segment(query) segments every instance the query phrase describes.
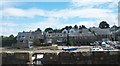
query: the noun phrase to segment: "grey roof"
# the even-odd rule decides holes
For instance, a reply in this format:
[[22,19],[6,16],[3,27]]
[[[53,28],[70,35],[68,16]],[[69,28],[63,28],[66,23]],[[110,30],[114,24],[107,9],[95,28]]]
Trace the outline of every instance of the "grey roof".
[[69,34],[69,36],[94,36],[94,34],[90,33],[71,33],[73,34]]
[[116,32],[116,34],[120,35],[120,27]]
[[44,38],[42,32],[38,31],[39,32],[34,32],[31,34],[35,37],[33,38],[42,39]]
[[79,33],[69,33],[69,36],[79,36]]
[[[66,37],[67,35],[68,34],[58,33],[46,33],[47,38],[48,37]],[[49,35],[50,35],[51,36],[49,36]]]
[[116,32],[120,32],[120,27],[117,31],[116,29]]
[[88,29],[81,29],[82,33],[82,36],[94,36],[93,32],[92,34]]
[[91,32],[87,29],[81,29],[82,33],[89,33]]
[[17,40],[18,40],[22,39],[27,40],[31,37],[32,39],[32,32],[19,32],[17,36]]
[[41,31],[37,31],[33,32],[29,31],[31,32],[19,32],[17,36],[17,40],[27,40],[36,38],[41,39],[43,39],[43,36]]
[[111,34],[111,33],[109,29],[105,29],[95,28],[90,28],[91,32],[93,32],[97,35],[104,35]]

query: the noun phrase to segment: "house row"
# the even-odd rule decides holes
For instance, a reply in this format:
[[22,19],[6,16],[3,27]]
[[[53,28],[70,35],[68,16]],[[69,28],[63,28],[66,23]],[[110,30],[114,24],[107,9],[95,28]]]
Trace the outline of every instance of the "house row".
[[[52,44],[65,45],[68,43],[66,42],[75,43],[71,45],[88,45],[92,42],[96,41],[97,40],[101,40],[103,38],[110,38],[111,40],[112,36],[114,39],[114,32],[110,30],[109,28],[107,29],[102,29],[94,27],[93,27],[88,29],[82,28],[84,29],[78,29],[72,28],[68,30],[65,29],[61,31],[60,30],[56,31],[51,31],[51,29],[49,33],[49,31],[45,32],[45,31],[43,32],[40,30],[26,32],[22,31],[24,32],[19,32],[17,36],[17,46],[20,46],[25,47],[23,46],[30,47],[32,45],[34,40],[37,39],[43,39],[45,44]],[[120,30],[119,32],[120,29],[119,29],[115,31],[116,34],[119,34]],[[120,39],[120,37],[117,38]]]

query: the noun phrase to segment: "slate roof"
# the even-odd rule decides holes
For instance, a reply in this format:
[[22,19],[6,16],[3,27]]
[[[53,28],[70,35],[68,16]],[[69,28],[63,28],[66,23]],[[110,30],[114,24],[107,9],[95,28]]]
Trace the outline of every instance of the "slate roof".
[[31,37],[32,39],[32,32],[19,32],[17,36],[17,40],[18,40],[22,39],[27,40]]
[[97,35],[104,35],[111,34],[110,30],[108,29],[95,28],[90,28],[91,32],[95,33]]

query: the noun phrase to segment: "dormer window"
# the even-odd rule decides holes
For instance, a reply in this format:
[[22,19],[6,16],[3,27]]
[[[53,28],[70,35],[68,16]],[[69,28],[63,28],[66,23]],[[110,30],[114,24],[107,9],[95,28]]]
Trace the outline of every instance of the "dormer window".
[[66,31],[62,32],[65,34],[66,34]]
[[70,32],[73,33],[73,31]]
[[22,36],[22,38],[25,38],[25,36]]

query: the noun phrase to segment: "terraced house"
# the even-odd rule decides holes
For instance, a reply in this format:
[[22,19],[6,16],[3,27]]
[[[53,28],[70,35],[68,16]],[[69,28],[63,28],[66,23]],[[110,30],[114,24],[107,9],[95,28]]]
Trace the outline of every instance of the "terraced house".
[[[96,41],[97,40],[101,40],[102,38],[106,38],[111,39],[113,37],[113,33],[110,28],[103,29],[95,27],[92,27],[88,29],[86,28],[78,29],[72,28],[70,29],[56,30],[43,31],[39,29],[38,29],[35,31],[24,32],[23,30],[23,32],[19,32],[17,36],[17,42],[16,46],[27,47],[31,48],[29,47],[33,46],[34,39],[35,40],[40,40],[42,39],[44,44],[48,44],[49,45],[54,44],[63,45],[67,45],[68,41],[70,45],[88,45],[92,42]],[[115,31],[115,33],[117,36],[117,40],[120,40],[119,35],[119,31],[120,29],[119,29]]]
[[27,32],[23,31],[24,32],[19,32],[17,36],[17,45],[16,43],[15,47],[26,47],[31,48],[33,45],[34,40],[36,39],[41,40],[39,39],[44,39],[44,37],[41,30],[39,28],[35,31],[31,31]]

